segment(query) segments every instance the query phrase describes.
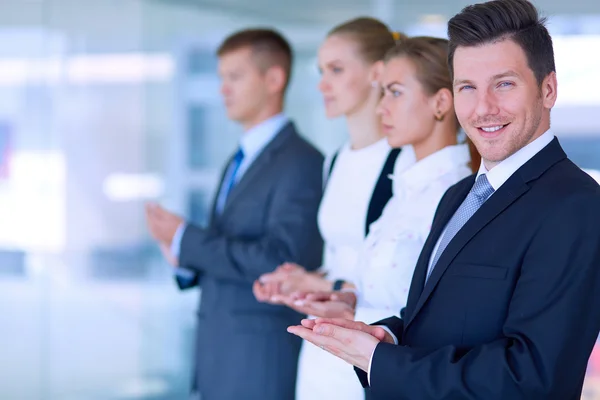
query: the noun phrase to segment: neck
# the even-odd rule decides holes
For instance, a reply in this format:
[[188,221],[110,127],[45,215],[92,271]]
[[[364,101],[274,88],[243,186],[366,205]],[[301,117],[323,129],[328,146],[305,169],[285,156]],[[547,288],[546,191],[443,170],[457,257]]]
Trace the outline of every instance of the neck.
[[420,142],[412,144],[415,153],[416,161],[419,161],[449,146],[457,145],[457,138],[456,129],[450,124],[440,125],[442,124],[435,124],[437,125],[432,133],[424,140]]
[[274,116],[283,112],[283,105],[281,101],[273,102],[264,106],[256,113],[240,122],[243,128],[244,132],[246,132]]
[[488,172],[500,163],[501,161],[496,162],[488,160],[482,158],[483,162],[485,167]]
[[355,112],[346,116],[347,123],[350,140],[351,148],[355,150],[364,148],[380,140],[383,136],[380,120],[375,111],[376,101],[369,99],[364,105]]

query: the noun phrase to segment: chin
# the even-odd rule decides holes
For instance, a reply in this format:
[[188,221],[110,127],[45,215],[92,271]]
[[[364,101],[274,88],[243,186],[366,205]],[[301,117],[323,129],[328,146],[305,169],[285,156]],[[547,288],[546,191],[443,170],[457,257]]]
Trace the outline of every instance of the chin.
[[510,154],[507,153],[504,148],[496,148],[493,146],[486,146],[481,150],[479,150],[480,156],[485,160],[497,164],[505,160]]
[[227,113],[227,118],[233,121],[238,121],[243,118],[242,117],[241,113],[237,112],[234,110],[229,110],[228,108]]
[[343,113],[336,109],[330,109],[332,110],[326,109],[326,111],[325,113],[327,118],[333,119],[339,117],[344,114]]
[[390,147],[395,148],[400,148],[408,144],[405,141],[395,138],[388,136],[386,138],[388,143]]

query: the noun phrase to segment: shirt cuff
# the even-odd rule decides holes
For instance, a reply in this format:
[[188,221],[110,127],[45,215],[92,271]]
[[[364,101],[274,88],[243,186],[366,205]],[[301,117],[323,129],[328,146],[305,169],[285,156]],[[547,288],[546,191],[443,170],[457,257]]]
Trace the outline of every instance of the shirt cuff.
[[[367,375],[368,379],[369,386],[371,385],[370,381],[371,381],[370,377],[371,367],[373,359],[374,354],[377,346],[376,346],[373,351],[370,358],[369,363]],[[398,345],[398,340],[397,338],[391,331],[387,326],[381,325],[375,325],[382,328],[387,332],[390,334],[394,341],[394,344]]]
[[177,259],[179,259],[182,238],[187,225],[184,221],[178,227],[173,237],[170,249],[172,255]]
[[387,326],[381,325],[375,325],[382,328],[387,332],[388,332],[394,341],[394,344],[397,345],[398,345],[398,340],[396,336],[394,334]]

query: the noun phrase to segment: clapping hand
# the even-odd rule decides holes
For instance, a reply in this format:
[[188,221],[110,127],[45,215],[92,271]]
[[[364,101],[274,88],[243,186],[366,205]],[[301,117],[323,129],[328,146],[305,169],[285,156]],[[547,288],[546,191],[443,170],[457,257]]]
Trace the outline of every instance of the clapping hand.
[[386,330],[381,327],[368,325],[362,322],[353,321],[345,319],[330,319],[318,318],[315,320],[307,319],[303,320],[299,326],[292,326],[288,328],[288,332],[296,335],[312,343],[326,351],[367,372],[370,360],[375,348],[380,342],[395,343],[393,338]]

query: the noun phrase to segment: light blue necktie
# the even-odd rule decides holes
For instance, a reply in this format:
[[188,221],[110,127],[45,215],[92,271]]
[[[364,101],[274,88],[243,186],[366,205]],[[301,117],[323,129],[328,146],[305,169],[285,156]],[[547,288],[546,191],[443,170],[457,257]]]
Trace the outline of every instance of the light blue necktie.
[[431,274],[442,253],[453,238],[464,225],[482,205],[495,191],[489,182],[485,174],[481,174],[477,179],[471,190],[463,202],[453,216],[448,224],[433,261],[427,273],[426,282]]
[[240,148],[236,153],[227,171],[227,175],[223,181],[217,200],[216,214],[221,214],[222,210],[223,211],[227,198],[236,181],[236,175],[241,164],[243,160],[244,156],[243,150]]

